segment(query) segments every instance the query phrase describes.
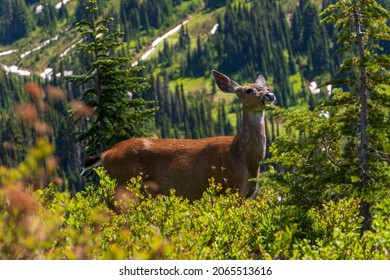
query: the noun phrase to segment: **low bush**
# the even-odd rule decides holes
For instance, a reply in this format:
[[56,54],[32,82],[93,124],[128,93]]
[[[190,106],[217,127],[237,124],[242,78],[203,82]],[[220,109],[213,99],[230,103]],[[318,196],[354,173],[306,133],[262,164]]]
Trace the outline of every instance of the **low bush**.
[[[52,183],[47,189],[33,191],[9,182],[0,189],[0,259],[7,259],[390,259],[390,200],[383,201],[375,206],[373,224],[375,231],[365,232],[362,237],[360,231],[361,219],[358,212],[358,200],[352,198],[326,204],[320,209],[312,209],[307,214],[304,227],[296,221],[293,208],[285,205],[274,191],[266,190],[261,191],[256,199],[242,199],[235,193],[219,195],[220,186],[210,180],[210,186],[201,200],[190,202],[174,195],[151,197],[142,193],[140,178],[134,178],[127,188],[136,196],[126,201],[114,201],[115,182],[110,179],[103,170],[97,169],[100,180],[99,187],[91,186],[73,196],[67,191],[60,193]],[[302,232],[303,228],[311,232]]]

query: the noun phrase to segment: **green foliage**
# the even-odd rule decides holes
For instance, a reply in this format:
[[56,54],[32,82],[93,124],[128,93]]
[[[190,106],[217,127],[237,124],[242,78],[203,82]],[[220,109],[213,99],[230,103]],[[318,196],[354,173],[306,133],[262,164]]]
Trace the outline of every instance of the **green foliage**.
[[[388,37],[388,14],[373,1],[340,1],[325,10],[329,21],[340,27],[340,42],[347,51],[339,80],[351,91],[333,90],[332,99],[312,110],[289,111],[282,109],[275,110],[276,116],[285,121],[286,134],[276,138],[270,149],[272,156],[266,163],[271,167],[268,173],[262,173],[262,185],[256,198],[245,200],[234,193],[219,196],[220,187],[212,180],[202,199],[192,203],[175,195],[151,197],[144,193],[141,178],[133,178],[128,187],[129,194],[120,201],[115,200],[115,184],[102,169],[97,169],[100,186],[89,186],[79,193],[61,192],[53,183],[41,190],[32,190],[46,185],[55,174],[56,160],[53,156],[55,148],[49,140],[54,138],[62,162],[73,161],[62,172],[67,168],[77,170],[78,149],[68,149],[72,127],[57,117],[67,105],[50,103],[49,111],[43,111],[44,99],[40,88],[29,97],[40,96],[35,103],[23,108],[41,114],[53,123],[54,135],[33,130],[43,125],[39,118],[28,124],[19,120],[8,110],[1,113],[1,164],[13,162],[12,167],[0,166],[0,259],[289,259],[390,259],[389,138],[390,133],[389,118],[388,70],[389,60],[386,50],[378,49]],[[222,60],[218,62],[242,78],[255,77],[259,70],[272,76],[281,105],[295,104],[294,97],[289,93],[288,76],[294,72],[296,62],[303,71],[302,79],[323,74],[333,66],[328,57],[328,37],[320,26],[312,1],[302,1],[292,18],[292,30],[299,40],[289,40],[287,24],[274,19],[285,18],[284,11],[273,1],[206,1],[209,10],[227,3],[236,2],[221,10],[220,27],[211,45],[204,46],[202,37],[192,49],[189,31],[183,29],[180,47],[188,52],[188,61],[194,64],[192,75],[204,75],[207,63],[213,63],[213,56]],[[142,110],[148,103],[126,97],[129,89],[136,98],[146,87],[143,78],[137,76],[138,67],[125,70],[131,59],[112,57],[121,45],[119,32],[109,33],[112,23],[111,18],[101,18],[96,5],[90,8],[92,20],[81,20],[79,27],[86,39],[79,47],[84,52],[78,62],[89,66],[85,74],[75,77],[73,81],[82,85],[82,98],[88,106],[96,107],[88,135],[80,138],[90,142],[90,153],[100,150],[91,140],[102,141],[100,146],[109,146],[125,137],[143,135],[143,126],[138,126],[152,111]],[[185,97],[183,85],[177,86],[175,93],[169,92],[169,78],[173,73],[165,72],[161,84],[157,75],[150,100],[156,100],[165,111],[157,114],[162,136],[167,137],[184,136],[194,138],[215,134],[231,134],[230,115],[240,110],[228,110],[222,101],[214,112],[217,122],[212,121],[212,104],[201,96]],[[158,5],[148,14],[144,7],[138,16],[132,10],[131,19],[121,10],[122,21],[140,25],[151,33],[155,31],[152,25],[167,26],[177,19],[176,14],[171,17],[154,16],[163,8],[172,12],[173,7],[190,1],[153,1]],[[368,125],[366,131],[369,141],[367,146],[368,188],[361,190],[362,175],[361,171],[359,97],[363,75],[368,95]],[[0,101],[1,108],[14,108],[15,99],[26,101],[21,86],[12,79],[2,76],[0,94],[6,93]],[[160,62],[176,68],[177,47],[166,43],[159,57]],[[344,13],[355,14],[357,6],[361,10],[360,25],[364,33],[354,35],[354,27]],[[367,217],[362,211],[363,202],[369,201],[372,231],[361,232],[362,224]],[[363,57],[357,56],[360,38],[366,46]],[[79,1],[78,16],[80,20],[87,15],[81,11],[85,2]],[[12,1],[0,0],[0,10]],[[75,115],[79,116],[84,112],[73,105]],[[49,26],[54,17],[40,24]],[[28,110],[15,110],[26,117]],[[23,142],[31,142],[34,147],[24,147]],[[19,20],[25,17],[22,5]],[[134,115],[132,120],[126,119],[127,113]],[[250,28],[249,19],[253,20],[255,28]],[[0,13],[3,20],[11,14]],[[185,71],[185,62],[181,62],[181,71]],[[278,30],[278,34],[268,33],[272,29]],[[274,138],[274,122],[270,121]],[[280,43],[271,48],[271,41]],[[145,6],[152,1],[141,1]],[[134,35],[124,28],[129,37]],[[142,3],[135,0],[127,3]],[[129,51],[122,47],[123,54]],[[6,30],[1,26],[0,34]]]
[[116,181],[111,180],[103,169],[96,169],[100,181],[98,187],[90,186],[73,196],[68,191],[62,192],[52,183],[46,188],[34,191],[24,186],[33,176],[44,177],[50,174],[49,164],[53,149],[46,138],[41,138],[29,152],[27,157],[15,168],[0,167],[0,259],[390,259],[390,242],[389,227],[390,199],[385,199],[373,207],[373,232],[360,233],[360,216],[357,210],[359,199],[353,198],[327,203],[320,208],[313,208],[306,212],[306,219],[296,219],[303,213],[284,201],[279,201],[278,192],[262,188],[255,199],[243,199],[236,193],[219,194],[222,187],[211,179],[209,187],[200,200],[191,202],[175,195],[152,197],[142,191],[142,177],[133,178],[128,185],[129,194],[119,201],[115,200]]
[[37,20],[37,24],[42,27],[49,31],[52,35],[56,31],[57,25],[57,12],[55,8],[53,3],[48,3],[47,0],[43,2],[43,7],[44,7],[42,11],[38,16],[37,14],[38,19]]
[[155,113],[155,108],[146,108],[151,104],[140,97],[141,92],[145,90],[148,86],[144,78],[137,76],[142,67],[129,67],[129,63],[132,59],[128,57],[113,57],[110,53],[113,49],[124,44],[118,39],[123,33],[117,32],[109,33],[108,24],[114,19],[108,17],[101,19],[97,18],[98,7],[95,1],[91,1],[87,8],[91,17],[90,22],[84,19],[77,23],[79,31],[87,42],[78,44],[78,48],[93,58],[87,73],[81,75],[66,77],[66,81],[71,81],[84,88],[81,98],[94,112],[89,129],[78,136],[77,141],[87,141],[86,153],[91,154],[97,154],[103,150],[111,147],[118,142],[132,137],[143,136],[147,134],[145,125]]
[[151,0],[147,1],[137,0],[121,0],[119,11],[121,24],[123,28],[126,41],[135,41],[139,40],[140,33],[149,35],[156,34],[156,30],[163,28],[169,27],[183,19],[188,15],[192,13],[203,5],[203,1],[199,0],[166,0],[162,1],[158,0]]
[[263,163],[276,167],[271,169],[267,177],[263,177],[264,184],[280,190],[285,200],[289,203],[298,205],[306,211],[314,206],[320,207],[323,202],[347,196],[353,190],[355,173],[350,169],[357,162],[351,157],[348,145],[344,145],[346,138],[342,136],[342,131],[333,111],[328,112],[320,107],[313,111],[303,109],[292,112],[282,109],[275,110],[275,115],[287,121],[285,125],[286,130],[290,132],[276,138],[270,148],[271,157]]
[[[269,172],[261,178],[262,185],[267,188],[271,188],[279,191],[285,203],[294,207],[297,211],[296,220],[302,222],[303,231],[307,233],[307,227],[311,222],[307,216],[307,212],[316,209],[321,209],[324,203],[341,200],[358,195],[359,187],[361,182],[360,159],[358,149],[359,143],[355,136],[357,118],[355,106],[345,106],[345,101],[351,99],[351,95],[340,90],[334,90],[332,100],[318,107],[313,112],[306,109],[289,112],[283,109],[276,110],[274,115],[287,121],[285,125],[287,133],[276,138],[270,147],[271,157],[263,163],[271,165]],[[389,196],[390,174],[390,168],[388,163],[377,157],[369,157],[370,174],[369,189],[360,194],[361,197],[373,204]],[[388,134],[389,125],[385,123],[382,127],[370,126],[371,137],[380,135],[385,138],[383,133]],[[385,112],[377,109],[377,113],[386,116]],[[380,143],[387,145],[388,139],[383,139]],[[344,104],[342,108],[336,104]]]
[[[264,191],[255,199],[242,200],[237,194],[218,195],[220,187],[210,180],[210,186],[201,200],[192,203],[174,195],[150,197],[141,192],[141,178],[134,178],[127,188],[133,194],[127,201],[114,201],[115,182],[109,179],[104,170],[97,170],[100,177],[100,184],[99,188],[90,187],[72,197],[68,192],[57,192],[52,184],[46,189],[33,192],[16,188],[12,183],[0,189],[0,223],[1,259],[212,259],[390,259],[389,211],[390,203],[389,198],[376,205],[373,225],[376,232],[367,232],[361,238],[359,227],[360,219],[357,211],[358,199],[347,199],[326,204],[319,210],[311,210],[308,216],[312,220],[311,239],[303,239],[298,225],[292,221],[295,211],[278,201],[276,193],[272,191]],[[111,210],[114,204],[116,211]]]
[[[291,112],[280,109],[276,113],[286,121],[287,134],[277,138],[270,148],[272,157],[265,162],[272,165],[269,175],[262,179],[265,185],[279,189],[287,204],[294,205],[298,210],[297,220],[303,221],[300,226],[309,229],[312,222],[307,216],[307,212],[316,209],[321,209],[323,204],[356,196],[360,198],[360,214],[364,217],[362,230],[372,229],[370,207],[389,196],[390,176],[390,149],[389,96],[385,89],[389,79],[388,66],[388,55],[376,55],[378,47],[377,40],[389,40],[388,36],[377,29],[389,30],[386,21],[389,17],[388,13],[374,1],[341,1],[328,7],[324,12],[327,16],[326,22],[335,22],[336,27],[340,27],[339,39],[344,45],[343,52],[348,52],[340,70],[344,77],[332,83],[341,82],[347,84],[351,91],[346,93],[340,89],[333,90],[331,99],[316,107],[314,111],[302,110]],[[308,230],[303,230],[309,235]]]
[[[187,66],[185,72],[186,75],[191,74],[195,76],[202,76],[208,70],[210,61],[217,65],[222,69],[229,73],[239,72],[242,80],[261,73],[266,76],[273,75],[277,68],[284,67],[280,63],[286,63],[283,57],[283,50],[291,49],[288,35],[287,22],[284,13],[281,11],[280,6],[276,1],[269,0],[267,1],[253,1],[249,4],[226,3],[226,10],[218,20],[219,25],[218,30],[214,36],[205,44],[201,44],[199,36],[197,39],[197,45],[195,50],[187,55]],[[279,42],[272,49],[270,43],[275,41]],[[270,64],[271,56],[275,60]]]
[[24,0],[0,0],[0,20],[1,24],[0,29],[0,43],[9,43],[26,36],[35,28],[35,21],[31,13],[26,4]]
[[[351,88],[347,98],[339,98],[335,101],[331,101],[326,105],[337,108],[345,114],[343,129],[344,135],[355,140],[349,141],[351,148],[351,157],[358,157],[360,190],[373,188],[378,184],[389,185],[387,181],[381,180],[389,170],[390,154],[390,142],[388,136],[390,132],[389,116],[390,100],[385,88],[390,81],[389,66],[389,54],[379,54],[380,48],[379,41],[390,41],[388,21],[390,14],[374,0],[368,1],[341,1],[329,6],[323,13],[325,23],[333,23],[339,30],[338,38],[343,44],[343,48],[339,51],[347,55],[340,67],[340,72],[344,77],[333,82],[340,82],[346,84]],[[380,172],[383,167],[385,173]]]
[[299,65],[304,69],[304,74],[307,79],[312,79],[319,75],[326,73],[331,73],[334,71],[333,66],[334,60],[331,59],[330,43],[329,36],[324,25],[320,24],[320,18],[318,12],[318,5],[313,1],[301,0],[291,19],[292,23],[291,29],[292,37],[291,43],[294,54],[301,56],[307,56],[307,61],[306,65]]
[[387,199],[376,205],[377,210],[375,212],[373,222],[374,231],[366,231],[362,236],[360,230],[362,219],[359,215],[358,210],[360,202],[355,199],[346,199],[337,203],[331,202],[324,206],[322,210],[311,213],[313,221],[313,231],[318,237],[314,240],[304,239],[300,240],[293,245],[292,256],[293,259],[319,259],[350,260],[355,259],[366,260],[373,259],[378,260],[385,259],[389,259],[389,249],[390,239],[388,218],[389,209],[389,200]]

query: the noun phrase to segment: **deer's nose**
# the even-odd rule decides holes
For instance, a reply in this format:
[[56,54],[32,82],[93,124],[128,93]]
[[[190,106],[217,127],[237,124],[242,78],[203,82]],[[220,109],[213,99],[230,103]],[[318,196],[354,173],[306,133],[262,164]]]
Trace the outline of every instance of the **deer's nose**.
[[263,99],[265,103],[270,104],[274,102],[275,100],[276,102],[276,98],[275,95],[271,92],[267,92],[269,93],[264,94]]

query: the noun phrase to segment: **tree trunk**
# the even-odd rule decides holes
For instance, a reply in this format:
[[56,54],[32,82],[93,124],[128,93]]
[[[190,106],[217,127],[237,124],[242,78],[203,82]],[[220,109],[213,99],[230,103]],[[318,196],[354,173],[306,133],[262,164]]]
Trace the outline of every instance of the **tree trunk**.
[[[368,161],[367,157],[368,139],[367,131],[368,123],[367,101],[368,97],[367,86],[367,78],[366,67],[364,66],[365,56],[365,45],[363,39],[364,33],[362,29],[361,19],[361,15],[358,10],[358,1],[355,1],[354,12],[354,27],[356,35],[357,40],[359,57],[360,65],[360,82],[357,94],[358,94],[361,106],[360,115],[360,145],[359,149],[361,181],[359,187],[359,191],[362,192],[368,188],[367,182],[369,178],[368,177]],[[371,230],[371,218],[369,206],[368,202],[363,199],[360,206],[360,212],[364,220],[363,222],[362,231]],[[364,5],[360,2],[360,6]]]

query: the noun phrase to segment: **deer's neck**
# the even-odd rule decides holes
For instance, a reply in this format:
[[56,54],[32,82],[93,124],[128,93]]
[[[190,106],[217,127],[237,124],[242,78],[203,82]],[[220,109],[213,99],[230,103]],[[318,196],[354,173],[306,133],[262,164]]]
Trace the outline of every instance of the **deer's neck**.
[[239,145],[239,150],[241,155],[244,159],[249,170],[251,170],[250,173],[257,172],[257,170],[259,163],[263,158],[265,154],[266,139],[264,117],[264,111],[255,111],[257,112],[243,110],[243,127],[242,131],[237,138],[238,138],[237,144]]

